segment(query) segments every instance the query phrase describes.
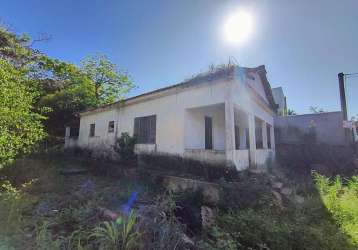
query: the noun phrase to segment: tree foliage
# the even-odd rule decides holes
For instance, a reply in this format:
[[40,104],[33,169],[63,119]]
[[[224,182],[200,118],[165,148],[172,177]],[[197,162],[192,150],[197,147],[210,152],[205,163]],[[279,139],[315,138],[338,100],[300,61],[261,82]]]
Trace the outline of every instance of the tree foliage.
[[65,125],[78,126],[78,119],[74,114],[90,108],[92,108],[121,99],[134,86],[127,74],[120,71],[115,64],[111,63],[106,56],[98,54],[94,56],[88,56],[82,62],[80,67],[70,63],[51,58],[37,50],[32,48],[33,41],[26,35],[19,36],[5,28],[0,26],[0,58],[5,60],[17,69],[25,72],[26,77],[32,80],[30,82],[32,88],[36,90],[38,94],[35,98],[34,108],[38,110],[47,110],[46,116],[49,118],[44,121],[45,128],[52,137],[63,137]]
[[81,63],[81,69],[86,76],[93,81],[94,87],[94,94],[99,104],[106,104],[120,99],[125,94],[134,87],[127,74],[122,72],[117,69],[116,65],[110,62],[107,57],[103,55],[97,54],[98,55],[86,57]]
[[287,111],[287,115],[297,115],[297,113],[293,110],[292,109],[288,109]]
[[42,124],[43,116],[33,111],[34,100],[37,94],[36,90],[30,87],[29,80],[22,71],[16,70],[11,64],[0,58],[0,144],[0,167],[12,160],[16,155],[29,152],[37,142],[44,138],[45,134]]
[[133,86],[127,74],[122,72],[103,55],[91,56],[82,61],[81,67],[49,57],[32,47],[35,40],[26,35],[18,35],[0,24],[0,58],[1,62],[0,81],[2,92],[0,96],[1,110],[0,119],[0,163],[11,159],[23,152],[28,152],[33,145],[45,136],[44,128],[52,138],[63,138],[65,126],[70,125],[74,126],[78,125],[78,119],[75,114],[84,110],[121,99]]

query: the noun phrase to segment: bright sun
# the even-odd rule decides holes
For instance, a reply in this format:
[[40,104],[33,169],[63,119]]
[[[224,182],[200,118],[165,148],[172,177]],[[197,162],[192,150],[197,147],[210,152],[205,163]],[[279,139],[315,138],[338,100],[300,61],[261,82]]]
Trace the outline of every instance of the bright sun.
[[232,43],[236,44],[240,44],[247,40],[252,32],[253,28],[253,21],[252,16],[247,12],[242,10],[232,14],[227,20],[224,28],[225,36],[226,40]]

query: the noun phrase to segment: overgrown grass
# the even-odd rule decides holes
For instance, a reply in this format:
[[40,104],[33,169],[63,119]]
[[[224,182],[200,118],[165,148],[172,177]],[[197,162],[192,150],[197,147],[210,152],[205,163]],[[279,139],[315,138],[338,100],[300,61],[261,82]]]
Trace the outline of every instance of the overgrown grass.
[[339,175],[334,178],[328,178],[319,174],[315,173],[314,175],[320,195],[324,204],[328,210],[335,221],[339,226],[345,234],[346,233],[350,237],[355,245],[358,246],[358,176],[353,176],[352,178],[343,180]]
[[[235,173],[235,183],[217,179],[222,173],[212,175],[220,188],[220,202],[215,206],[205,203],[201,192],[188,192],[174,195],[159,188],[160,184],[147,177],[146,181],[137,178],[100,176],[89,173],[79,176],[62,176],[59,170],[71,164],[82,164],[91,160],[83,157],[83,151],[78,157],[72,152],[69,159],[64,152],[57,155],[52,152],[46,155],[41,155],[15,163],[12,168],[2,170],[0,193],[0,248],[11,249],[64,249],[68,250],[93,249],[234,249],[258,250],[262,249],[279,250],[284,249],[333,250],[358,249],[358,176],[347,179],[336,177],[330,179],[317,174],[313,175],[315,182],[299,183],[269,174],[255,174],[248,171]],[[98,207],[104,207],[118,212],[134,191],[138,193],[138,198],[145,206],[135,208],[138,216],[121,216],[122,220],[105,222],[98,214]],[[201,227],[201,206],[209,206],[219,214],[213,227]],[[282,197],[282,204],[278,203],[273,191],[272,183],[280,181],[293,190],[291,195]],[[298,194],[304,198],[304,203],[297,203],[292,199]],[[188,247],[184,235],[191,237],[194,243]],[[160,158],[158,169],[164,169],[165,158]],[[181,166],[181,170],[185,170],[189,166]],[[167,164],[175,163],[170,160]]]
[[319,175],[315,175],[318,191],[305,193],[304,202],[299,204],[293,201],[294,193],[289,197],[281,197],[284,201],[284,207],[278,206],[271,192],[269,176],[261,175],[246,176],[246,180],[236,184],[222,183],[221,200],[219,204],[219,215],[214,226],[206,232],[204,239],[201,243],[205,249],[266,249],[277,250],[286,249],[331,250],[358,249],[357,238],[358,201],[357,182],[358,178],[354,177],[343,185],[339,177],[332,182],[327,178]]

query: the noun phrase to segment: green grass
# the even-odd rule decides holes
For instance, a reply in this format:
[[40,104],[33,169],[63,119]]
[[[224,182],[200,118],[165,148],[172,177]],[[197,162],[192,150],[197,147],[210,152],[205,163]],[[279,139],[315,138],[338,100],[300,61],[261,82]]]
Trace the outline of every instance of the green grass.
[[321,199],[334,220],[339,226],[343,232],[349,236],[354,244],[358,246],[358,176],[353,176],[352,178],[343,180],[340,176],[330,179],[316,173],[314,175],[317,185]]
[[338,177],[332,180],[315,173],[316,184],[303,193],[300,187],[308,184],[299,183],[295,184],[296,191],[292,186],[293,192],[299,191],[305,198],[303,204],[297,204],[289,197],[284,198],[284,207],[277,206],[273,199],[268,182],[269,176],[262,175],[254,177],[248,177],[234,187],[230,183],[222,184],[223,190],[219,213],[215,226],[205,232],[203,243],[206,249],[221,249],[222,244],[227,244],[226,249],[266,249],[275,250],[288,249],[327,250],[349,250],[358,248],[357,236],[358,204],[358,177],[354,177],[344,182]]
[[[185,193],[167,196],[158,183],[154,182],[148,178],[146,180],[115,177],[100,176],[89,173],[77,176],[61,176],[58,171],[72,164],[83,166],[89,161],[86,157],[74,156],[67,157],[64,153],[58,154],[52,153],[18,161],[10,168],[1,170],[0,196],[0,249],[99,249],[148,249],[151,243],[152,249],[185,249],[182,237],[183,232],[187,231],[189,224],[184,225],[176,213],[180,207],[199,217],[203,200],[198,193]],[[298,194],[305,198],[303,203],[296,204],[291,197],[283,197],[283,207],[278,205],[272,193],[272,179],[278,178],[268,174],[254,174],[242,171],[235,179],[240,180],[235,184],[223,180],[219,182],[221,199],[214,209],[219,213],[214,225],[206,229],[190,229],[196,242],[196,249],[213,249],[279,250],[283,249],[330,250],[358,249],[358,175],[346,180],[340,177],[330,178],[315,174],[313,183],[298,183],[291,180],[280,180],[293,190],[293,195]],[[98,207],[116,209],[127,200],[132,191],[139,191],[139,199],[146,201],[153,200],[152,204],[146,208],[150,219],[141,224],[132,216],[128,220],[105,222],[95,214]],[[93,188],[83,192],[82,187],[89,179],[93,184]]]

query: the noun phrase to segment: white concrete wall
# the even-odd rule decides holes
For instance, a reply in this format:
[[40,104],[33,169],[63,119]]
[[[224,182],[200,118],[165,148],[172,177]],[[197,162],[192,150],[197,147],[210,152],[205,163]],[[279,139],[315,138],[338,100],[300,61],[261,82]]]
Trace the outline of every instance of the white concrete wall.
[[247,149],[243,149],[245,150],[235,150],[234,153],[234,162],[236,166],[237,170],[243,170],[249,167],[249,150]]
[[[88,115],[81,117],[80,122],[80,126],[78,144],[79,146],[92,148],[97,147],[95,148],[102,147],[107,147],[114,144],[114,140],[115,138],[118,115],[116,110],[112,109],[112,110],[105,111]],[[115,131],[111,133],[108,133],[108,125],[109,121],[115,121]],[[95,123],[95,137],[89,137],[90,129],[90,124]]]
[[244,82],[251,87],[264,99],[266,103],[269,103],[265,93],[265,91],[262,84],[260,76],[256,73],[248,73],[248,77],[245,78]]
[[[109,145],[113,144],[115,132],[113,135],[108,135],[107,131],[108,127],[108,123],[111,119],[115,121],[115,127],[118,127],[118,137],[123,132],[127,132],[133,136],[134,124],[134,118],[143,116],[156,115],[156,151],[161,152],[179,154],[184,154],[185,142],[184,136],[185,132],[185,114],[187,109],[198,107],[223,103],[230,93],[228,86],[231,85],[227,82],[213,82],[203,85],[203,84],[182,90],[178,89],[178,93],[166,96],[158,97],[154,99],[129,105],[118,109],[114,108],[112,110],[81,116],[80,131],[79,141],[81,146],[96,147],[99,145]],[[223,132],[221,129],[222,125],[220,121],[221,114],[215,112],[207,111],[214,116],[213,126],[214,136],[213,140],[215,148],[224,149],[221,136]],[[96,133],[95,137],[89,138],[89,127],[91,123],[96,123]]]
[[273,161],[274,157],[274,150],[270,149],[257,149],[256,152],[256,165],[259,167],[266,164],[269,159],[271,158]]
[[224,151],[213,150],[193,149],[186,149],[184,153],[184,157],[200,161],[206,161],[213,164],[217,163],[220,164],[225,164],[226,162],[226,156]]
[[[104,148],[109,147],[114,144],[115,135],[120,136],[121,133],[126,132],[133,136],[134,124],[134,118],[143,116],[156,115],[156,145],[152,146],[145,145],[141,147],[159,152],[183,155],[186,148],[193,149],[205,149],[205,127],[204,117],[207,115],[213,117],[213,147],[217,150],[224,150],[227,146],[226,138],[230,129],[230,135],[234,136],[233,130],[234,126],[226,126],[225,119],[226,113],[224,103],[231,104],[234,109],[239,109],[249,115],[253,115],[270,124],[273,125],[273,114],[268,107],[266,98],[259,75],[255,74],[255,80],[243,80],[235,79],[230,81],[226,80],[208,82],[204,84],[199,84],[171,89],[168,95],[167,91],[156,93],[154,98],[143,97],[137,98],[133,102],[129,102],[124,106],[117,105],[108,110],[81,115],[80,128],[79,145],[85,147],[97,147]],[[247,166],[246,150],[241,152],[231,152],[226,155],[226,159],[230,155],[230,159],[236,162],[238,166]],[[250,84],[263,97],[266,109],[260,104],[249,96],[247,90],[247,84]],[[115,133],[108,133],[108,125],[109,121],[115,121]],[[89,130],[92,123],[96,124],[95,137],[89,137]],[[234,124],[234,118],[232,115],[232,121]],[[242,161],[239,157],[243,157]]]
[[207,106],[199,108],[191,109],[186,110],[185,115],[185,149],[205,149],[205,116],[212,117],[212,130],[213,134],[212,138],[213,142],[213,150],[225,150],[225,115],[224,104],[218,104],[220,105]]

